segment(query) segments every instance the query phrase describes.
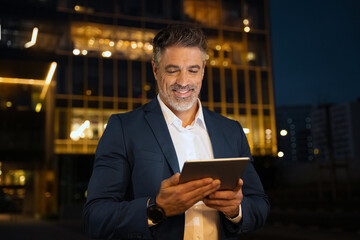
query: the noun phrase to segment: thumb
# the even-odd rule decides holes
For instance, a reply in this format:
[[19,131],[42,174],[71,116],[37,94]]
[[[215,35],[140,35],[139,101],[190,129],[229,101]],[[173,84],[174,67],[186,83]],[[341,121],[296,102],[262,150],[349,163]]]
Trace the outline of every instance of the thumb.
[[237,192],[242,188],[243,184],[243,180],[240,178],[239,177],[238,184],[233,190],[233,192]]
[[162,181],[162,187],[165,188],[177,185],[179,183],[180,175],[181,174],[177,173],[175,174],[169,178]]

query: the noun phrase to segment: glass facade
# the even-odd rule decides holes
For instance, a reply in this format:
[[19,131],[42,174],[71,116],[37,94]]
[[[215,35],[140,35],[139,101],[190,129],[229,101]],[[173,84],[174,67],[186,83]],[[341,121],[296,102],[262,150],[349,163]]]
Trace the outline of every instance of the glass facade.
[[[203,29],[208,38],[209,48],[207,54],[207,63],[202,92],[200,97],[204,106],[238,121],[248,130],[247,136],[254,155],[271,155],[276,153],[276,137],[265,132],[275,132],[274,110],[269,43],[269,32],[265,21],[266,17],[267,1],[250,1],[186,0],[177,2],[160,0],[153,3],[138,1],[110,1],[106,7],[102,4],[85,3],[70,1],[60,1],[57,7],[58,11],[68,14],[69,26],[68,36],[62,36],[68,41],[57,51],[59,68],[57,72],[56,114],[55,121],[55,153],[62,154],[80,153],[93,154],[99,138],[102,134],[109,116],[113,113],[131,111],[154,98],[157,92],[150,62],[152,55],[152,39],[159,29],[178,20],[199,26]],[[82,132],[80,138],[72,138],[70,134],[79,129],[86,120],[90,123]]]

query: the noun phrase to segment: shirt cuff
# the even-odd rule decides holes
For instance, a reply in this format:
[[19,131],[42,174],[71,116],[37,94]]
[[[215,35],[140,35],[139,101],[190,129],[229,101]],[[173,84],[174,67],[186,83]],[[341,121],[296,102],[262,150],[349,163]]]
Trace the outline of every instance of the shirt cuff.
[[242,209],[240,204],[239,207],[239,213],[237,217],[233,218],[228,217],[226,216],[227,219],[234,223],[239,223],[241,221],[242,217]]

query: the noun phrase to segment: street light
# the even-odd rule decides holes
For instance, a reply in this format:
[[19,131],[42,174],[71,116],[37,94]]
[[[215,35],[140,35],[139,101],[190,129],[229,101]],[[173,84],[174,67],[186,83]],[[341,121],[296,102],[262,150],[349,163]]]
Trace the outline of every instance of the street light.
[[286,136],[287,134],[287,130],[284,129],[280,131],[280,135],[282,136]]

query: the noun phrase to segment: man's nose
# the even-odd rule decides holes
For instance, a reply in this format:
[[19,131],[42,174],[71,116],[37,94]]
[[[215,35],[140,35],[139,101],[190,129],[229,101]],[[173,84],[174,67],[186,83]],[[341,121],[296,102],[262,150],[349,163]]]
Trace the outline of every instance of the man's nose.
[[178,76],[177,79],[176,83],[181,86],[185,86],[188,85],[188,79],[185,72],[181,71]]

